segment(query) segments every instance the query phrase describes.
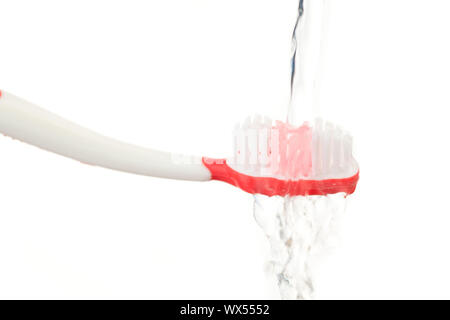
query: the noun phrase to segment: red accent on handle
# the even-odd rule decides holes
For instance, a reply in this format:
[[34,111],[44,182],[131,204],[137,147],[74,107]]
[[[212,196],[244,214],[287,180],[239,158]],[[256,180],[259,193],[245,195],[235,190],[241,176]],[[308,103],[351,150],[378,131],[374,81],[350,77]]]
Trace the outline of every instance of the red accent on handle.
[[357,183],[359,179],[359,172],[352,177],[339,179],[315,180],[281,180],[269,177],[255,177],[246,175],[238,172],[233,169],[227,164],[225,159],[217,159],[203,158],[203,164],[208,168],[211,173],[212,179],[222,181],[228,183],[241,189],[246,192],[253,194],[262,194],[268,196],[298,196],[334,194],[343,192],[347,194],[351,194],[355,191]]

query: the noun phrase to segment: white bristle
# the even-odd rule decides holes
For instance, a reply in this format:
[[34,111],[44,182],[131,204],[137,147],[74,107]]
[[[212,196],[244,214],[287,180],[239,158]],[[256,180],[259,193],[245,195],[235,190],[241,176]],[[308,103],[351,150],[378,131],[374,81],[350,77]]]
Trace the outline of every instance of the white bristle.
[[246,134],[244,129],[240,128],[237,132],[236,134],[237,142],[237,160],[236,164],[241,167],[245,167],[246,159],[247,147],[246,138],[245,134]]
[[332,163],[332,168],[333,172],[338,172],[342,166],[342,159],[341,161],[342,153],[342,130],[338,127],[336,127],[333,134],[332,139],[332,158],[333,156]]
[[346,164],[352,161],[352,138],[349,134],[345,134],[343,138],[343,160]]
[[333,126],[331,123],[327,122],[325,125],[324,131],[322,139],[323,142],[321,146],[322,164],[322,168],[324,173],[328,172],[330,170],[332,153],[331,154],[332,140]]
[[248,159],[250,166],[256,166],[258,163],[258,134],[256,129],[247,129],[247,133],[248,153]]
[[263,125],[263,119],[261,115],[257,114],[254,119],[253,124],[253,128],[258,129]]
[[269,154],[270,168],[273,172],[277,172],[279,169],[279,155],[276,151],[275,153],[274,150],[279,150],[279,131],[275,129],[272,128],[269,130],[270,134],[270,140],[269,149],[270,147]]
[[243,129],[247,129],[250,128],[252,121],[250,116],[246,118],[242,126]]
[[258,141],[258,161],[260,165],[264,167],[268,165],[269,161],[268,154],[268,141],[269,141],[268,137],[269,129],[267,128],[263,128],[259,130]]
[[322,139],[323,133],[323,123],[322,119],[316,119],[314,127],[312,144],[313,148],[316,152],[312,152],[312,162],[313,166],[312,175],[315,177],[319,177],[322,173],[322,149],[323,137]]
[[318,132],[322,132],[323,128],[323,120],[321,118],[317,118],[315,121],[314,129]]

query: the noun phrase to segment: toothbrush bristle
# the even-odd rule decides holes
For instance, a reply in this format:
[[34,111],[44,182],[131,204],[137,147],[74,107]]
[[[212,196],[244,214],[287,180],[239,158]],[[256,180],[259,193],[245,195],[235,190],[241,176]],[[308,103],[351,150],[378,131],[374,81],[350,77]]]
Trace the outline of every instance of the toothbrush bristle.
[[322,119],[316,119],[313,125],[306,123],[299,127],[295,127],[280,121],[273,122],[270,118],[257,115],[253,118],[249,117],[241,125],[237,125],[234,131],[234,149],[235,153],[232,165],[237,171],[253,176],[272,177],[285,180],[296,180],[303,179],[314,180],[337,179],[352,176],[358,172],[358,166],[352,156],[352,137],[341,128],[329,122],[324,123]]

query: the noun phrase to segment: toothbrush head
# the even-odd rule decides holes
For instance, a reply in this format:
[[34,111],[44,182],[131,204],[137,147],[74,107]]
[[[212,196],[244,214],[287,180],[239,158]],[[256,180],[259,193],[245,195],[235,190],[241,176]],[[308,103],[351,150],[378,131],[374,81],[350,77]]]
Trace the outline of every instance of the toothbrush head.
[[241,125],[236,126],[234,133],[234,157],[227,159],[217,159],[203,158],[203,164],[210,170],[212,179],[226,182],[252,194],[261,194],[269,196],[294,196],[323,195],[339,193],[351,194],[355,191],[359,176],[359,167],[352,155],[352,137],[340,128],[328,122],[324,123],[321,119],[317,119],[313,126],[307,123],[297,127],[278,121],[274,123],[268,118],[257,116],[253,120],[249,118]]

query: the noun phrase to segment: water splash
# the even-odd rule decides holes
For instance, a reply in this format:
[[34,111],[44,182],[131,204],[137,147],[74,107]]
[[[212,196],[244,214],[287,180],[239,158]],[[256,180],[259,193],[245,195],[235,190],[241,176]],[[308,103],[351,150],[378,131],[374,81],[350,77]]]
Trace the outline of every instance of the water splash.
[[254,215],[257,222],[264,232],[269,242],[270,248],[270,255],[266,271],[270,277],[274,277],[278,285],[282,299],[312,299],[314,295],[314,274],[321,259],[334,248],[337,242],[342,216],[345,211],[346,203],[345,193],[325,196],[270,197],[255,194],[254,207]]

